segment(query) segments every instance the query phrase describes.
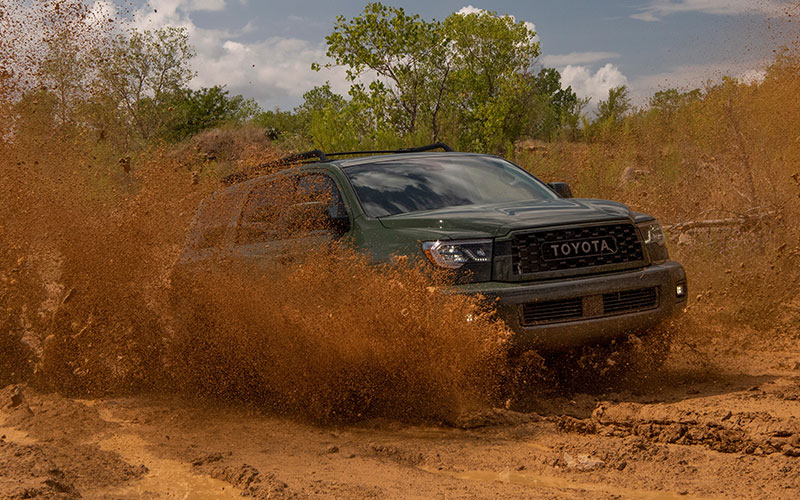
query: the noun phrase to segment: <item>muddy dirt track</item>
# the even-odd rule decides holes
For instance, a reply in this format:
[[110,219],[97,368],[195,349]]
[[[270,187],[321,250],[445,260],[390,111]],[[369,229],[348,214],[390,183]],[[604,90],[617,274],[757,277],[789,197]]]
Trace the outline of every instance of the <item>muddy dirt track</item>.
[[788,347],[721,355],[699,364],[686,349],[676,348],[667,366],[638,383],[630,380],[596,393],[548,394],[546,388],[526,394],[508,410],[500,409],[470,414],[448,425],[410,425],[381,419],[330,427],[310,425],[250,408],[159,396],[82,400],[40,393],[22,385],[2,389],[0,457],[0,498],[101,498],[105,499],[232,498],[247,496],[258,498],[549,498],[656,499],[685,498],[797,498],[800,483],[800,349]]

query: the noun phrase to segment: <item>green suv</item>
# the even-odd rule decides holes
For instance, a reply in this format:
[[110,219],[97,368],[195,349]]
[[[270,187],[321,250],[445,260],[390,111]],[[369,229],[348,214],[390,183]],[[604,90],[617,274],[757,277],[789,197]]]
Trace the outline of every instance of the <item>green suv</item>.
[[[399,256],[429,260],[432,265],[453,270],[452,291],[498,298],[498,313],[515,332],[516,349],[556,350],[608,341],[629,333],[645,334],[684,308],[687,295],[686,276],[682,265],[669,259],[662,228],[652,216],[634,212],[621,203],[595,199],[575,199],[565,183],[546,184],[520,167],[496,156],[455,152],[442,143],[407,150],[325,154],[318,150],[280,159],[279,164],[301,164],[263,175],[264,166],[223,179],[228,186],[202,202],[176,270],[187,269],[221,254],[249,259],[274,258],[290,245],[290,239],[305,238],[317,244],[335,240],[348,241],[377,261],[388,262]],[[286,205],[287,193],[304,195],[325,194],[325,202],[307,200]],[[303,227],[301,231],[286,231],[289,226]]]

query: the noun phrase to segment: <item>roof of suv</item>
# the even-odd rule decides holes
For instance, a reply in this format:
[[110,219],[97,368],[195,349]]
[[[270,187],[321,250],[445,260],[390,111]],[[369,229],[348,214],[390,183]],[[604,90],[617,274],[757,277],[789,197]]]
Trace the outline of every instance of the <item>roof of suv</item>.
[[[342,167],[361,164],[388,161],[402,157],[407,159],[410,155],[426,157],[443,154],[454,155],[467,155],[471,153],[456,153],[447,144],[440,142],[418,147],[396,150],[362,151],[326,153],[318,149],[295,154],[255,166],[247,170],[231,174],[223,178],[222,182],[230,186],[267,174],[272,167],[298,165],[313,165],[332,164]],[[335,156],[363,155],[349,159],[333,160]],[[446,153],[429,153],[437,149],[442,149]],[[383,155],[381,156],[366,156],[368,155]]]
[[[323,163],[331,163],[339,166],[343,168],[364,164],[388,162],[400,159],[428,158],[433,157],[449,157],[447,158],[466,156],[486,156],[475,153],[457,152],[419,152],[417,153],[402,153],[388,154],[377,156],[364,156],[353,158],[334,160],[330,160]],[[308,165],[315,165],[322,162],[316,162]]]

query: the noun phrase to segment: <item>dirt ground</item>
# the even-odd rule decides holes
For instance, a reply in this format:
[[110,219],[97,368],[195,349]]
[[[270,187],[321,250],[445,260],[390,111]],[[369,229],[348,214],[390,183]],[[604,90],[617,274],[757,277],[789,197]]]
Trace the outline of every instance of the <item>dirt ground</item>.
[[594,393],[572,392],[564,381],[558,391],[534,390],[506,408],[471,414],[449,424],[405,424],[381,419],[329,427],[307,424],[249,407],[155,395],[87,400],[38,393],[25,386],[8,386],[0,394],[0,498],[115,499],[319,498],[342,499],[385,498],[524,498],[548,499],[797,498],[800,488],[800,346],[785,345],[736,354],[726,353],[698,358],[688,349],[676,348],[665,367],[639,380],[628,380]]

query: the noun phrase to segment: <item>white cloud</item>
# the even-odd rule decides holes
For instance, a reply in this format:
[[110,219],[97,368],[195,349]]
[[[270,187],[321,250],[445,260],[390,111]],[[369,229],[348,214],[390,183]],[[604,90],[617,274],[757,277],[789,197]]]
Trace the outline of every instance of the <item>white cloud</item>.
[[728,15],[751,14],[773,15],[781,13],[792,2],[777,0],[652,0],[646,5],[639,8],[639,12],[629,17],[643,21],[652,22],[659,21],[664,17],[672,14],[688,12],[698,12],[719,15]]
[[247,44],[230,40],[221,41],[222,51],[207,51],[204,55],[198,50],[197,78],[192,82],[193,86],[199,87],[226,84],[231,91],[253,97],[268,107],[273,107],[278,103],[298,102],[303,93],[315,86],[330,80],[334,91],[345,95],[349,87],[345,79],[344,68],[337,68],[315,72],[310,69],[312,62],[325,62],[325,50],[324,45],[313,44],[307,41],[289,38],[272,37],[265,40]]
[[187,8],[189,10],[219,11],[224,9],[226,5],[226,0],[191,0]]
[[97,22],[105,22],[106,19],[117,19],[117,9],[115,4],[105,0],[98,0],[93,3],[89,11],[89,14],[86,19],[86,23]]
[[767,73],[765,70],[754,69],[750,69],[739,75],[738,78],[741,82],[749,85],[756,84],[761,84],[766,79]]
[[620,53],[612,52],[573,52],[568,54],[547,55],[542,58],[542,61],[545,65],[553,67],[571,65],[588,64],[621,57]]
[[194,10],[212,10],[224,7],[225,0],[153,0],[135,13],[133,25],[139,29],[154,29],[166,26],[185,27],[197,54],[192,65],[198,76],[190,84],[195,88],[223,85],[233,94],[241,94],[255,99],[266,108],[282,107],[289,108],[301,102],[303,93],[315,86],[330,81],[333,91],[346,95],[349,88],[344,68],[337,67],[317,72],[310,69],[313,62],[323,63],[327,60],[325,43],[315,43],[294,38],[271,37],[263,40],[241,42],[241,36],[254,30],[250,22],[239,30],[231,31],[199,28],[192,21],[188,13]]
[[481,14],[485,14],[487,11],[483,9],[477,8],[471,5],[462,7],[459,11],[455,12],[460,15]]
[[612,88],[628,84],[628,79],[614,64],[608,63],[606,65],[594,72],[589,68],[585,66],[575,65],[568,65],[561,70],[562,84],[563,89],[570,86],[580,98],[591,97],[590,108],[596,106],[599,101],[608,98],[608,91]]
[[[467,5],[456,11],[456,14],[462,15],[466,16],[472,14],[482,15],[489,14],[487,10],[478,8],[471,5]],[[523,21],[523,23],[529,31],[535,34],[534,39],[537,43],[539,40],[538,34],[534,23],[527,21]],[[511,15],[505,15],[501,17],[506,17],[510,18],[512,22],[517,22],[515,16]]]

